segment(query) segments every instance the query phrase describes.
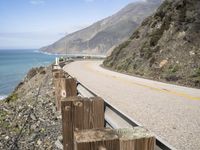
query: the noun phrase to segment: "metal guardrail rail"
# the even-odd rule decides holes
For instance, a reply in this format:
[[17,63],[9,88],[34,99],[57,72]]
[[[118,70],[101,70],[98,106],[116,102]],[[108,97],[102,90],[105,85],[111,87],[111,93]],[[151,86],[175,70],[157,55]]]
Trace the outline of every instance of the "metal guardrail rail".
[[[114,112],[116,114],[122,119],[126,122],[132,127],[141,126],[139,123],[128,116],[113,106],[108,102],[105,100],[104,99],[105,103],[105,109],[108,108]],[[175,148],[168,144],[169,143],[163,141],[162,139],[157,136],[155,136],[156,138],[156,150],[175,150]],[[99,96],[93,92],[88,88],[81,83],[77,80],[77,85],[80,87],[80,85],[82,90],[83,89],[88,92],[87,93],[86,95],[95,96]],[[105,123],[112,128],[115,128],[113,124],[109,120],[105,118]],[[80,95],[84,96],[83,92],[82,92],[79,90],[80,88],[78,88],[78,91]]]
[[[104,99],[105,105],[105,111],[108,108],[113,112],[122,120],[128,124],[129,124],[129,127],[143,126],[142,125],[125,114],[110,104],[109,102]],[[77,85],[78,93],[80,96],[87,97],[92,97],[99,96],[93,92],[87,87],[77,80]],[[160,137],[156,136],[155,135],[156,139],[156,149],[154,150],[176,150],[176,148],[175,148],[166,142],[161,139]],[[112,128],[116,128],[114,124],[107,118],[105,116],[105,126],[106,124]],[[69,76],[73,78],[72,76],[68,74]],[[63,66],[60,67],[63,68]]]

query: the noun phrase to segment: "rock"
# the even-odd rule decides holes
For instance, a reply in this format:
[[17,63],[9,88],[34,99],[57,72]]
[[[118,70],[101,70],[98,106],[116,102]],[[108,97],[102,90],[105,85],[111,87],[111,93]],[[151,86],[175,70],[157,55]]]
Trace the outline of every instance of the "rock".
[[55,142],[55,146],[59,149],[62,150],[63,148],[63,147],[62,143],[58,140]]
[[46,74],[46,72],[47,71],[43,70],[39,73],[42,74]]
[[30,128],[33,130],[35,130],[37,127],[37,125],[33,124],[33,126],[32,124]]
[[26,76],[26,80],[29,80],[34,77],[37,73],[37,68],[32,68],[28,73]]
[[161,68],[168,63],[168,60],[162,60],[159,65],[160,69]]
[[34,114],[31,114],[30,116],[32,120],[36,120],[36,118]]
[[196,55],[195,54],[195,52],[193,51],[191,51],[189,52],[190,56]]
[[63,137],[62,136],[58,136],[57,140],[58,139],[61,143],[63,139]]
[[6,135],[5,140],[8,140],[9,138],[9,136],[7,136]]
[[45,122],[45,120],[41,118],[39,118],[40,121]]
[[[10,149],[9,145],[10,146],[15,139],[16,135],[18,135],[21,129],[23,128],[23,133],[20,137],[18,143],[18,149],[57,149],[54,143],[58,140],[57,137],[61,136],[61,118],[56,118],[58,115],[55,109],[55,98],[54,100],[52,85],[49,85],[50,80],[52,80],[52,76],[51,67],[47,67],[45,70],[45,74],[38,72],[33,76],[33,73],[30,78],[26,78],[26,82],[21,85],[14,91],[18,96],[17,101],[10,101],[10,103],[6,103],[5,101],[0,101],[1,119],[4,121],[0,121],[0,128],[1,126],[0,135],[0,149]],[[40,84],[41,86],[41,90],[38,97],[36,98]],[[44,78],[48,75],[47,79]],[[30,119],[28,117],[30,113]]]
[[42,143],[43,142],[39,139],[37,142],[38,145],[41,145]]

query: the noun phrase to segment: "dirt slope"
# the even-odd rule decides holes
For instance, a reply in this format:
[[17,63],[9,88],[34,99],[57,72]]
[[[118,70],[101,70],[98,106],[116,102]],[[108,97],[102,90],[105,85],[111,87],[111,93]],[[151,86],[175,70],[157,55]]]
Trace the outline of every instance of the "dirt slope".
[[116,48],[110,56],[104,62],[105,66],[115,70],[145,77],[153,79],[171,82],[176,83],[183,85],[196,87],[200,89],[200,19],[200,0],[166,0],[159,8],[156,13],[144,20],[140,27],[135,31],[129,40],[123,43]]
[[51,67],[44,68],[42,67],[30,70],[25,79],[17,86],[15,91],[6,99],[0,102],[0,149],[5,150],[9,149],[12,150],[21,149],[19,150],[28,149],[38,149],[42,150],[47,149],[53,149],[57,150],[59,147],[63,148],[60,141],[62,137],[61,134],[61,119],[60,114],[56,112],[55,107],[53,92],[52,78]]

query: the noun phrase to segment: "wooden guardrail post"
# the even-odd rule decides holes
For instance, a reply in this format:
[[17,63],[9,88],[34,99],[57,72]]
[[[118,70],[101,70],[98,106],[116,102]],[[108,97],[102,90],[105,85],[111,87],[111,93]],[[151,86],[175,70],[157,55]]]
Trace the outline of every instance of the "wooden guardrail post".
[[115,130],[117,133],[119,137],[120,143],[120,150],[153,150],[155,149],[155,138],[153,134],[149,131],[146,129],[142,127],[135,127],[133,128],[121,129],[117,129]]
[[56,89],[56,85],[59,80],[59,78],[64,77],[64,73],[62,69],[53,69],[52,71],[53,79],[53,83]]
[[124,129],[93,129],[89,130],[75,131],[74,134],[74,150],[154,150],[155,146],[155,139],[153,135],[147,130],[141,127],[134,127],[136,128]]
[[60,78],[60,82],[61,94],[62,97],[66,97],[77,96],[78,91],[77,90],[77,83],[76,79],[72,78]]
[[57,111],[60,111],[61,109],[61,98],[64,98],[73,96],[77,96],[77,83],[75,79],[74,78],[70,78],[63,77],[59,78],[56,82],[56,87],[55,89],[56,93],[55,91],[56,95],[55,93],[56,97],[56,105]]
[[53,83],[55,88],[55,92],[56,106],[57,111],[60,111],[61,109],[61,98],[63,97],[76,96],[77,94],[77,83],[76,79],[72,78],[69,78],[69,75],[60,68],[60,66],[55,66],[55,68],[54,66],[52,70],[53,78]]
[[53,73],[53,77],[54,79],[58,78],[63,77],[65,76],[65,72],[61,69],[53,69],[52,72]]
[[55,98],[56,110],[58,110],[58,108],[59,102],[58,104],[59,100],[60,98],[61,100],[61,96],[59,92],[60,92],[60,86],[59,88],[60,84],[60,78],[63,77],[63,71],[60,69],[54,69],[56,70],[52,70],[53,76],[53,82],[55,90]]
[[64,99],[61,102],[62,121],[63,129],[63,142],[64,150],[74,150],[74,131],[76,131],[86,129],[99,128],[103,128],[104,126],[104,102],[101,98],[97,97],[91,98],[71,97],[70,98]]
[[114,130],[110,129],[91,129],[93,130],[89,130],[75,131],[74,134],[74,150],[120,150],[119,139],[117,134]]

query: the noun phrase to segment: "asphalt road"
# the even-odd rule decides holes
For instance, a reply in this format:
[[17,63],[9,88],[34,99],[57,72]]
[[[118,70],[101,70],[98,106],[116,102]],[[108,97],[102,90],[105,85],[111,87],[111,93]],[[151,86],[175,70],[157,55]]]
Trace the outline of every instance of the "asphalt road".
[[200,89],[189,88],[175,85],[168,84],[131,76],[118,73],[104,69],[100,65],[103,61],[77,61],[72,63],[65,66],[64,70],[77,79],[98,95],[105,99],[120,110],[144,126],[149,129],[164,140],[176,148],[182,150],[200,150]]

